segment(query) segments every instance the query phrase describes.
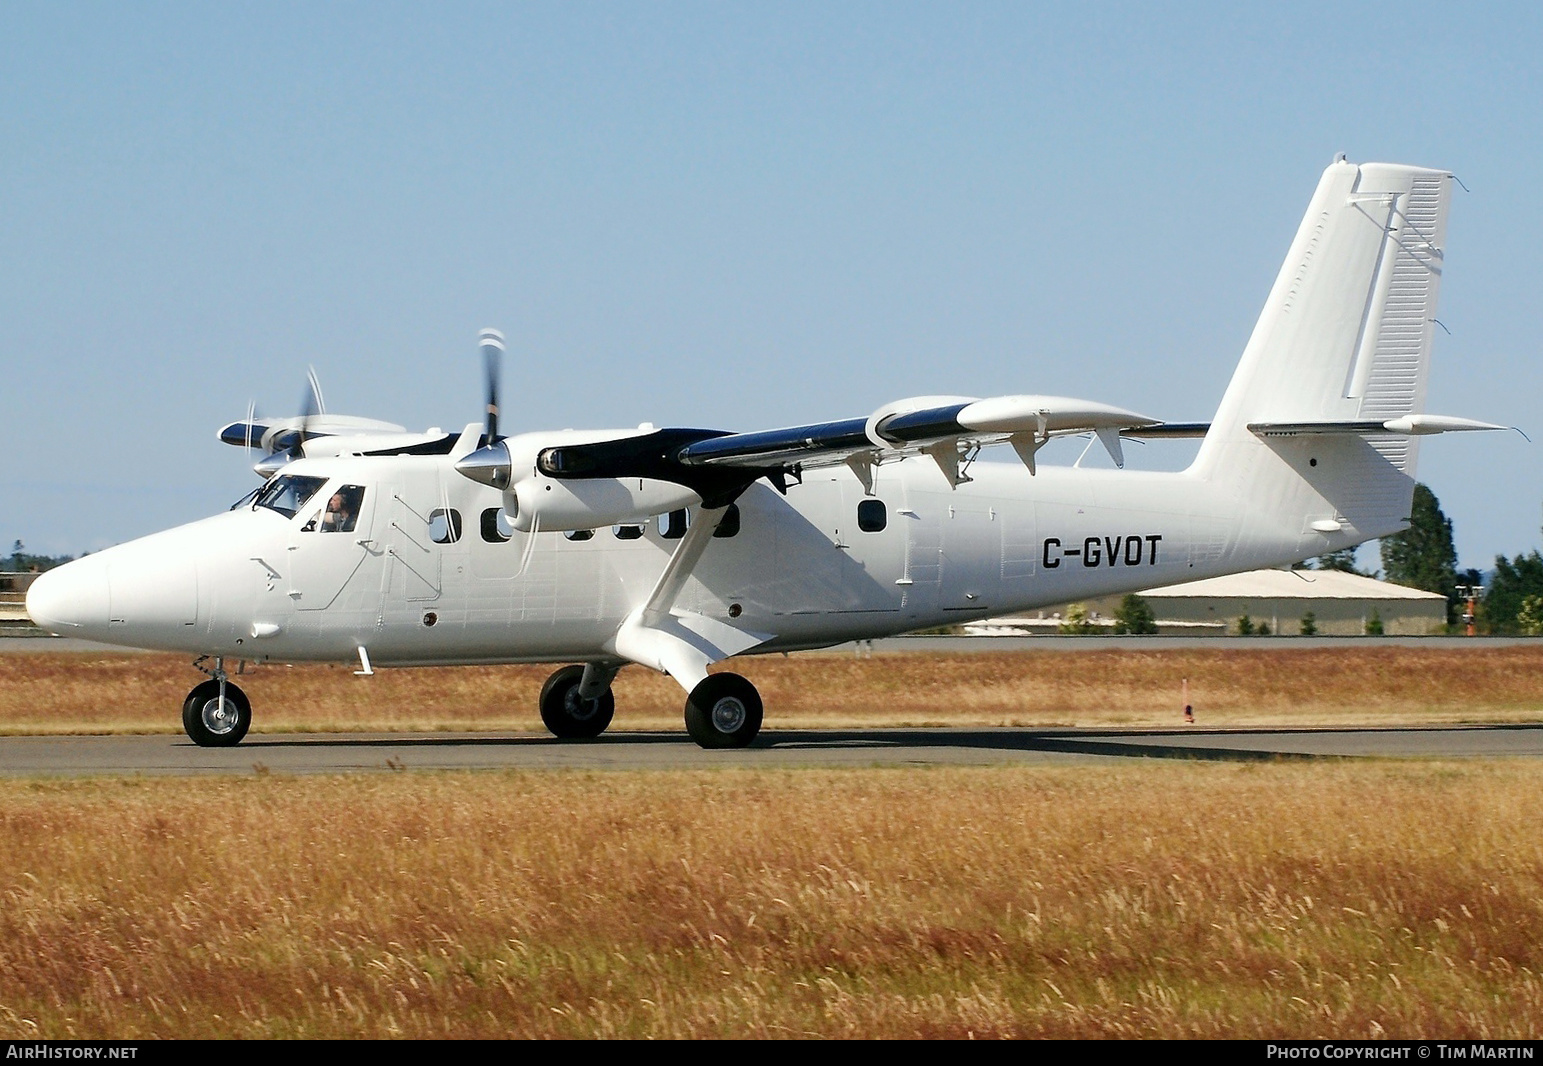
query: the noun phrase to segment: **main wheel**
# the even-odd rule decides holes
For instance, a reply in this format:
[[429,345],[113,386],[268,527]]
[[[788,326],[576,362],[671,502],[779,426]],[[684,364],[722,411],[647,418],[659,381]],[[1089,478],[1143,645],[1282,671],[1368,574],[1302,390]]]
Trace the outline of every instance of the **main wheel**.
[[212,679],[198,685],[190,692],[183,705],[183,724],[188,737],[197,745],[207,747],[223,747],[237,745],[247,733],[251,723],[251,705],[240,688],[228,682],[224,685],[224,698],[222,702],[219,681]]
[[614,695],[609,687],[598,697],[586,701],[579,696],[579,687],[584,671],[582,664],[562,668],[551,675],[543,687],[539,699],[539,707],[543,722],[554,736],[564,739],[584,739],[596,737],[605,731],[613,719],[615,706]]
[[734,673],[721,673],[708,676],[692,690],[685,704],[685,722],[688,733],[702,748],[715,749],[746,747],[756,738],[763,720],[763,705],[756,688],[746,679]]

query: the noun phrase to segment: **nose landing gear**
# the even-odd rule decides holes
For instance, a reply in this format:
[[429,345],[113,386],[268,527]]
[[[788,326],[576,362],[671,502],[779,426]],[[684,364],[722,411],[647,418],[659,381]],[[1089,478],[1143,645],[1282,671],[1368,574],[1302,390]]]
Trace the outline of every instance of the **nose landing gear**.
[[587,739],[599,736],[610,724],[614,716],[615,702],[610,683],[617,670],[615,665],[590,664],[567,666],[553,673],[543,687],[539,699],[539,707],[543,723],[554,736],[561,739]]
[[224,747],[236,745],[244,738],[251,724],[251,704],[240,688],[229,681],[221,657],[216,657],[213,669],[204,666],[207,656],[194,662],[195,667],[210,675],[210,679],[194,687],[184,701],[182,715],[185,732],[194,743],[202,747]]

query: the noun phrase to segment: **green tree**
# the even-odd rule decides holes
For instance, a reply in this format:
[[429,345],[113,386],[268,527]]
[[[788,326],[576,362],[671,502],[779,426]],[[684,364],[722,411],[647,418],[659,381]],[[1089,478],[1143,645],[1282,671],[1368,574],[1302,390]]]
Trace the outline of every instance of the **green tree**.
[[1113,633],[1118,634],[1152,635],[1158,632],[1154,613],[1148,601],[1136,594],[1129,594],[1122,599],[1114,615]]
[[1316,618],[1314,612],[1308,611],[1302,618],[1300,622],[1299,629],[1300,635],[1305,636],[1313,636],[1317,634]]
[[1088,635],[1096,632],[1098,627],[1090,620],[1086,606],[1080,602],[1068,605],[1064,619],[1058,627],[1060,633],[1066,635]]
[[1533,636],[1543,635],[1543,596],[1535,595],[1524,596],[1517,618],[1517,627],[1523,634]]
[[1530,596],[1543,596],[1543,558],[1536,549],[1525,555],[1520,554],[1510,561],[1503,556],[1497,556],[1494,570],[1483,596],[1481,608],[1485,627],[1489,632],[1498,633],[1516,632],[1520,627],[1520,616],[1525,600]]
[[1239,636],[1248,636],[1255,634],[1255,627],[1250,617],[1246,613],[1237,620],[1237,631]]
[[1366,577],[1376,577],[1376,571],[1363,571],[1356,564],[1356,555],[1360,546],[1355,545],[1321,555],[1314,560],[1314,568],[1321,570],[1330,570],[1344,572]]
[[1369,636],[1380,636],[1384,634],[1384,625],[1380,617],[1380,612],[1374,610],[1371,616],[1365,623],[1365,634]]
[[1387,580],[1410,587],[1441,594],[1447,598],[1447,621],[1450,625],[1455,619],[1460,607],[1456,586],[1458,582],[1452,522],[1442,512],[1437,499],[1427,486],[1418,483],[1414,488],[1409,529],[1380,541],[1382,568]]

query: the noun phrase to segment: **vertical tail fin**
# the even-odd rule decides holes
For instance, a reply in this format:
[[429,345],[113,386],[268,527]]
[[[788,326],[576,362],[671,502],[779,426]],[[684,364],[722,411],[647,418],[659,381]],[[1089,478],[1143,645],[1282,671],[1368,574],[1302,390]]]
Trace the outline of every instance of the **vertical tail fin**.
[[1202,464],[1222,441],[1238,439],[1248,423],[1383,420],[1418,412],[1423,408],[1451,185],[1447,172],[1405,166],[1335,162],[1324,173],[1202,448]]
[[1443,171],[1388,164],[1352,164],[1339,159],[1325,171],[1193,467],[1198,476],[1238,484],[1274,469],[1282,479],[1288,470],[1262,460],[1270,451],[1298,476],[1273,486],[1279,503],[1312,507],[1290,481],[1305,480],[1320,498],[1315,505],[1341,513],[1361,540],[1403,528],[1412,491],[1417,445],[1408,435],[1319,437],[1310,449],[1323,454],[1325,465],[1294,453],[1310,446],[1263,439],[1248,427],[1262,424],[1383,422],[1423,411],[1452,177]]

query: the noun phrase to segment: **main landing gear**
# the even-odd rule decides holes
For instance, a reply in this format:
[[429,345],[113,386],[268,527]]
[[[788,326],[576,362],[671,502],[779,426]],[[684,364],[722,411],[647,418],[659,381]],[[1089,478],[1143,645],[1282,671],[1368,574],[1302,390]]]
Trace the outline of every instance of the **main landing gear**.
[[709,749],[741,748],[749,745],[759,732],[763,717],[763,705],[756,688],[746,679],[734,673],[711,674],[692,689],[685,706],[685,722],[688,733],[701,747]]
[[194,687],[184,701],[182,715],[185,732],[194,743],[203,747],[223,747],[236,745],[244,738],[251,724],[251,705],[243,691],[228,680],[222,658],[216,657],[213,669],[205,667],[206,657],[195,661],[195,667],[210,675],[210,679]]
[[[686,702],[684,715],[688,735],[704,749],[745,748],[756,738],[763,721],[763,704],[753,683],[734,673],[717,673],[709,676],[693,688]],[[564,739],[587,739],[599,736],[611,723],[616,705],[610,685],[621,664],[594,664],[566,666],[552,674],[543,687],[539,700],[541,718],[552,735]]]

